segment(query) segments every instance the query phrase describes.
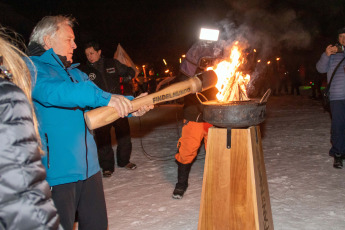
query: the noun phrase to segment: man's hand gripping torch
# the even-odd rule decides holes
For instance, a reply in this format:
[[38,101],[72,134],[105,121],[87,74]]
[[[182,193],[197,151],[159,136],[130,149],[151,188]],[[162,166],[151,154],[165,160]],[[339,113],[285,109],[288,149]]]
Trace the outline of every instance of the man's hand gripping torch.
[[[133,109],[130,111],[131,113],[137,111],[141,107],[145,105],[151,105],[180,98],[192,93],[195,93],[204,91],[215,86],[217,82],[217,76],[214,71],[210,70],[196,75],[189,79],[184,81],[173,84],[170,86],[161,90],[143,97],[137,98],[131,101]],[[89,129],[92,130],[106,125],[120,118],[116,110],[113,107],[105,106],[103,107],[97,108],[89,111],[84,114],[85,121]]]

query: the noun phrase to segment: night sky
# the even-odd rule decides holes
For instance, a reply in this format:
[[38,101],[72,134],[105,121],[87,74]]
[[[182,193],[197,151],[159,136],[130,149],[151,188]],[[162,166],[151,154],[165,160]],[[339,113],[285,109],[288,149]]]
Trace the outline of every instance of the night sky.
[[314,63],[328,44],[336,42],[336,30],[345,26],[345,0],[316,0],[312,1],[300,0],[286,0],[282,1],[266,0],[177,0],[173,1],[141,0],[125,0],[121,1],[107,0],[0,0],[1,9],[0,22],[3,26],[10,27],[22,35],[26,43],[34,26],[43,16],[61,14],[74,16],[79,23],[75,28],[77,48],[74,58],[74,62],[85,62],[83,44],[89,40],[96,39],[101,43],[103,54],[108,57],[112,57],[119,42],[137,65],[149,64],[158,69],[164,65],[162,59],[166,59],[169,65],[178,65],[178,60],[198,38],[200,27],[205,26],[222,26],[226,39],[245,39],[251,47],[261,50],[261,56],[282,55],[291,61]]

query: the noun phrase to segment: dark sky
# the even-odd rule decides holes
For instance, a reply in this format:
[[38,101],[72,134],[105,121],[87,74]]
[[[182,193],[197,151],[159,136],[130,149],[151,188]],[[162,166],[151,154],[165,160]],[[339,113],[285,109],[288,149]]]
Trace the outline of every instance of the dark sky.
[[[336,30],[345,25],[344,14],[345,0],[308,0],[286,0],[282,1],[274,0],[177,0],[173,1],[161,0],[125,0],[119,1],[111,0],[0,0],[0,6],[2,10],[0,17],[0,24],[12,28],[23,36],[26,42],[35,24],[44,16],[62,14],[76,17],[78,24],[75,29],[77,48],[74,59],[77,62],[84,62],[83,45],[87,40],[94,39],[99,40],[102,46],[103,54],[110,57],[114,54],[117,44],[121,44],[137,65],[148,64],[154,64],[156,68],[163,64],[162,59],[165,58],[169,64],[178,64],[178,59],[198,38],[198,34],[201,26],[209,26],[222,25],[227,39],[246,39],[251,46],[260,49],[263,55],[269,56],[273,53],[290,53],[305,59],[319,56],[327,44],[335,42]],[[305,57],[309,53],[311,57]]]

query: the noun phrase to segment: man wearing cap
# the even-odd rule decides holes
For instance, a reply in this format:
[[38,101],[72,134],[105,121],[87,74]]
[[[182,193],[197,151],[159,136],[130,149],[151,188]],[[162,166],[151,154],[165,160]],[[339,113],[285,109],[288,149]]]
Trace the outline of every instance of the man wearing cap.
[[343,159],[345,156],[345,87],[345,55],[344,51],[345,41],[345,27],[338,30],[338,44],[334,45],[328,45],[325,51],[316,65],[318,72],[323,73],[327,73],[327,82],[329,83],[333,74],[333,79],[331,83],[329,92],[330,94],[330,106],[332,118],[331,125],[331,142],[332,146],[329,152],[330,156],[334,157],[333,167],[340,169],[343,167]]

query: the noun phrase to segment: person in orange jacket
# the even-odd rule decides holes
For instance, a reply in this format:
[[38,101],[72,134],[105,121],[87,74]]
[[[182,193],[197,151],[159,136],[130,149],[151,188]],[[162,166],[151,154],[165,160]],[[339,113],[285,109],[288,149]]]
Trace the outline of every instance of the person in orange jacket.
[[[203,105],[199,100],[195,94],[191,94],[184,97],[183,117],[184,119],[182,133],[177,145],[178,151],[175,156],[178,167],[178,181],[172,194],[172,198],[181,200],[188,186],[188,179],[192,164],[197,155],[198,150],[200,147],[203,139],[206,147],[207,143],[207,138],[208,130],[212,125],[204,121],[202,113],[203,111]],[[208,66],[211,66],[215,59],[219,58],[222,53],[222,49],[220,46],[220,42],[209,43],[205,41],[198,41],[190,48],[180,66],[180,72],[174,80],[174,82],[182,81],[192,77],[196,74],[205,71]],[[209,99],[216,99],[208,97],[210,96],[216,97],[217,89],[214,87],[202,93]]]

